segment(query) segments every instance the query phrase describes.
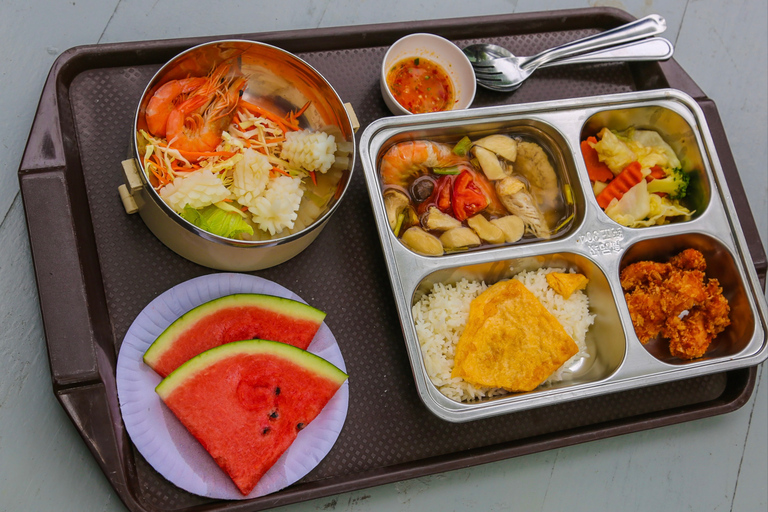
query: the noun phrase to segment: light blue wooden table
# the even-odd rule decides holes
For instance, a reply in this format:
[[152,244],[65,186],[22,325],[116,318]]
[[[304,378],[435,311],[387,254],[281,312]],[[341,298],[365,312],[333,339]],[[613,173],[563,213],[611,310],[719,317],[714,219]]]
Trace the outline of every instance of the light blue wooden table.
[[[29,247],[16,174],[45,77],[58,54],[71,47],[86,44],[297,29],[608,5],[625,9],[636,17],[658,12],[669,22],[666,37],[676,45],[675,58],[717,105],[765,247],[768,236],[768,10],[764,0],[595,1],[577,0],[372,1],[286,0],[278,2],[223,0],[212,2],[172,0],[79,0],[64,2],[38,0],[6,0],[0,4],[0,192],[0,511],[120,511],[125,510],[53,395]],[[505,511],[509,510],[568,511],[622,510],[751,512],[768,510],[768,372],[764,363],[758,370],[758,385],[747,405],[730,414],[326,498],[279,509],[297,511],[330,510],[339,511]]]

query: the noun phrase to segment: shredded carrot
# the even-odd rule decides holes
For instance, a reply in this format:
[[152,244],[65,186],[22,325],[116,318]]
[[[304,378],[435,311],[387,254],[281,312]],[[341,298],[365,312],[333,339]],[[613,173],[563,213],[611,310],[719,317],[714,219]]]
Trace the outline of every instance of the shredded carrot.
[[156,153],[152,153],[150,157],[151,162],[155,164],[157,171],[153,170],[152,172],[158,180],[159,184],[164,185],[171,181],[168,177],[168,173],[162,161]]
[[277,167],[273,167],[271,170],[289,177],[291,177],[290,174],[283,170]]
[[289,128],[293,130],[299,130],[299,126],[294,122],[292,122],[285,118],[279,116],[259,106],[241,99],[239,104],[242,106],[253,114],[262,116],[278,124],[284,132],[288,130],[284,128]]
[[171,163],[171,167],[174,171],[178,171],[191,172],[197,170],[201,168],[201,166],[195,163],[191,163],[189,166],[176,163],[176,161]]
[[303,107],[295,114],[293,115],[296,117],[300,117],[306,110],[310,105],[311,103],[311,101],[307,101]]
[[237,152],[221,151],[199,152],[193,151],[189,151],[176,148],[166,145],[158,144],[159,147],[166,149],[170,149],[178,151],[184,158],[193,158],[212,157],[219,156],[227,158],[234,156]]
[[298,118],[304,113],[311,103],[311,101],[308,101],[299,111],[295,113],[291,112],[289,115],[292,120],[297,124],[298,124]]
[[593,181],[609,182],[614,178],[614,174],[605,163],[600,161],[597,152],[589,143],[596,143],[597,139],[594,137],[590,137],[586,140],[581,142],[581,151],[586,165],[590,180]]
[[635,161],[624,168],[596,197],[598,204],[604,209],[609,205],[613,198],[620,199],[630,189],[644,179],[641,166],[639,162]]
[[192,158],[213,157],[218,156],[226,158],[230,158],[236,154],[236,152],[224,151],[198,152],[193,151],[189,151],[177,149],[181,155],[185,158]]
[[311,171],[310,174],[312,181],[315,186],[317,186],[317,181],[315,171]]

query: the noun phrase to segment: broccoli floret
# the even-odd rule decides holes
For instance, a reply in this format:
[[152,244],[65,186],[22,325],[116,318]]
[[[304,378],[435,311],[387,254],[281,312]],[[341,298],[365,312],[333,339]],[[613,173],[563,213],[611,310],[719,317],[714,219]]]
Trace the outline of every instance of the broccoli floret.
[[647,189],[649,193],[664,193],[668,194],[669,199],[675,200],[684,198],[687,192],[687,188],[690,181],[690,176],[679,167],[673,169],[671,173],[664,178],[651,180],[647,185]]

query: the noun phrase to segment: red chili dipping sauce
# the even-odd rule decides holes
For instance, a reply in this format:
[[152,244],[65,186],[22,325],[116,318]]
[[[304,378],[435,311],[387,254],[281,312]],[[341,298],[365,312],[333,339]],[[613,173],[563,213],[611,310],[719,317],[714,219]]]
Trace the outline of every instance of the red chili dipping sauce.
[[401,60],[392,65],[387,74],[387,83],[392,94],[398,103],[410,112],[415,114],[451,110],[455,102],[455,94],[453,85],[446,71],[436,63],[423,57],[410,57]]

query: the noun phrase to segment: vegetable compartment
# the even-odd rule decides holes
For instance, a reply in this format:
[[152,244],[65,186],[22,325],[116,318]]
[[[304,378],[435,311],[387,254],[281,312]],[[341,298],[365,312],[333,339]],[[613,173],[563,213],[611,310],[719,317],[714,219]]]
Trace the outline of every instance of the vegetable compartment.
[[710,203],[711,188],[698,139],[694,131],[685,119],[675,111],[661,106],[650,105],[641,107],[604,110],[589,117],[581,130],[580,139],[581,156],[588,171],[593,197],[602,211],[613,221],[630,228],[638,228],[690,221],[701,216]]

